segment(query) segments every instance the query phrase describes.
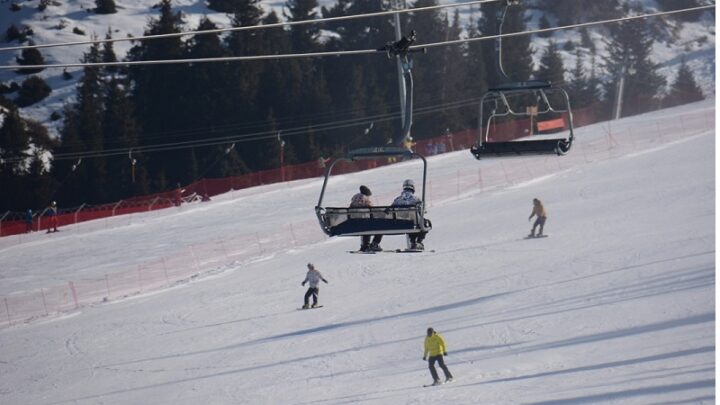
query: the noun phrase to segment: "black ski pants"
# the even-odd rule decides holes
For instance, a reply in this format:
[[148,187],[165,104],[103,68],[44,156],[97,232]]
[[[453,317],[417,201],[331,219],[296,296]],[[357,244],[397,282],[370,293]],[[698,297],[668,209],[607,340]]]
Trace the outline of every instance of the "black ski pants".
[[539,225],[539,230],[538,234],[542,234],[543,232],[544,225],[546,221],[547,217],[538,217],[533,225],[531,232],[531,234],[535,234],[535,230]]
[[310,287],[307,291],[304,297],[304,304],[307,306],[309,302],[309,299],[312,295],[313,301],[313,305],[316,305],[318,301],[319,288],[315,287]]
[[[361,238],[361,249],[365,249],[370,245],[371,237],[370,235],[362,235]],[[383,235],[374,235],[372,238],[372,244],[379,245],[383,237]]]
[[442,354],[437,356],[430,356],[428,359],[428,364],[430,372],[434,381],[440,380],[439,379],[435,366],[435,362],[437,362],[442,370],[444,374],[446,379],[452,378],[452,375],[445,364]]

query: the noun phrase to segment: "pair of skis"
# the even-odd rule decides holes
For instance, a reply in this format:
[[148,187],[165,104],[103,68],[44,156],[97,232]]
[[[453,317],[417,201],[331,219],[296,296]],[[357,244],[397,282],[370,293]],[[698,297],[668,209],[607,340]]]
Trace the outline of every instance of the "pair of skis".
[[366,251],[354,250],[348,251],[348,253],[355,254],[365,254],[388,253],[431,253],[436,251],[434,250],[429,250],[409,249],[397,249],[393,250],[371,251]]

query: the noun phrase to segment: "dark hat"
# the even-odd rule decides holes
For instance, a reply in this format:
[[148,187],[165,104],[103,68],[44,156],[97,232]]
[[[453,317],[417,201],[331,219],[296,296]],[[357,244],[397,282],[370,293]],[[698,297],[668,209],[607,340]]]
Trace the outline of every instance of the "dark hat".
[[434,329],[431,327],[427,329],[427,334],[430,335],[433,333],[434,333]]
[[368,186],[362,185],[360,187],[360,193],[366,196],[370,196],[372,195],[371,190],[367,187]]

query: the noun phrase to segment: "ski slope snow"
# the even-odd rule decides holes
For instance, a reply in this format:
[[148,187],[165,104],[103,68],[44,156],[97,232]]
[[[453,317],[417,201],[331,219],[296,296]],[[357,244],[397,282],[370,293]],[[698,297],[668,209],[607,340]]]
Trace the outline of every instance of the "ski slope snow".
[[[654,404],[715,404],[715,101],[708,101],[579,129],[577,146],[564,158],[542,156],[475,161],[466,150],[429,158],[428,216],[435,225],[425,244],[436,253],[351,255],[345,252],[358,247],[357,238],[323,239],[313,217],[322,179],[311,179],[244,190],[220,196],[211,202],[67,228],[59,234],[0,239],[0,273],[4,295],[103,273],[107,266],[127,267],[207,241],[279,229],[289,223],[308,224],[307,243],[265,245],[264,254],[253,259],[226,263],[174,287],[92,305],[0,329],[0,402],[6,404],[197,404],[350,404],[560,404],[593,403]],[[345,204],[361,183],[369,186],[379,204],[393,197],[406,177],[419,178],[419,165],[410,162],[332,178],[328,204]],[[430,325],[445,337],[449,348],[446,362],[458,381],[446,386],[423,388],[431,379],[422,358],[423,333]],[[313,262],[329,282],[320,289],[321,310],[301,311],[306,262]],[[526,240],[533,197],[541,198],[548,210],[547,239]],[[385,237],[383,247],[402,247],[402,237]]]

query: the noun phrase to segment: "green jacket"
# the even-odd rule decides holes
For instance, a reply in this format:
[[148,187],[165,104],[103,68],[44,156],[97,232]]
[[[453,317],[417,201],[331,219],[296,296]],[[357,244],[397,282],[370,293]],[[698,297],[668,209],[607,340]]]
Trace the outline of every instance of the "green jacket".
[[426,337],[424,344],[424,353],[423,357],[432,356],[436,356],[443,355],[447,351],[445,342],[442,336],[437,333],[438,332],[433,332],[432,336]]

